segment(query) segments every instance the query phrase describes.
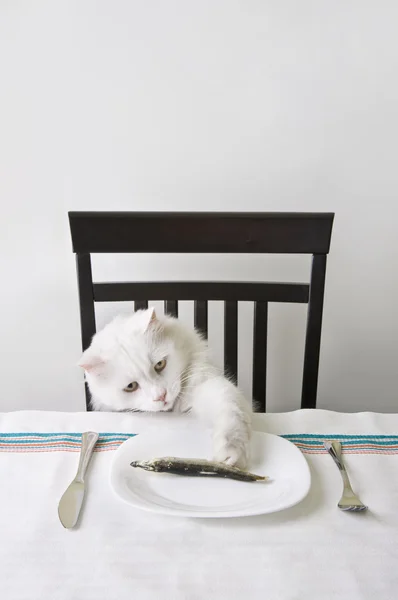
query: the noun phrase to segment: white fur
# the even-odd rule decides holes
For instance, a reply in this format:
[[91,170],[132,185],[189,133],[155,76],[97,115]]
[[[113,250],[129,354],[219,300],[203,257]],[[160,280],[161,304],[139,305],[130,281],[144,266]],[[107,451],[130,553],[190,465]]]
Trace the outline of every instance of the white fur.
[[[251,408],[239,389],[219,372],[210,360],[206,343],[196,331],[185,326],[179,321],[171,317],[157,318],[152,308],[126,316],[118,316],[94,337],[90,347],[85,351],[79,364],[84,368],[92,397],[93,408],[97,410],[126,411],[161,411],[192,412],[212,426],[215,459],[242,466],[247,465],[251,423]],[[153,366],[165,358],[168,364],[161,373],[157,374]],[[139,388],[132,393],[123,390],[131,382],[138,382]],[[166,391],[165,402],[158,401]]]

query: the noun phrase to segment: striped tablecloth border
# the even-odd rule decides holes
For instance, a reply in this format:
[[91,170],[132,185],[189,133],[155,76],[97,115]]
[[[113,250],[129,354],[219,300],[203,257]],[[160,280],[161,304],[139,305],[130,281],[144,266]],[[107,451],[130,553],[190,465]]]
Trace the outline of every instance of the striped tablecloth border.
[[[322,454],[327,452],[323,446],[323,440],[339,440],[342,444],[344,453],[357,454],[398,454],[398,435],[370,435],[312,434],[289,434],[280,436],[295,444],[303,453],[312,454]],[[76,452],[80,451],[81,433],[42,433],[36,432],[22,433],[0,433],[0,452],[22,453],[35,452],[52,452],[57,451]],[[132,433],[104,433],[99,434],[100,436],[95,449],[96,452],[111,451],[116,449],[125,441],[137,435]]]

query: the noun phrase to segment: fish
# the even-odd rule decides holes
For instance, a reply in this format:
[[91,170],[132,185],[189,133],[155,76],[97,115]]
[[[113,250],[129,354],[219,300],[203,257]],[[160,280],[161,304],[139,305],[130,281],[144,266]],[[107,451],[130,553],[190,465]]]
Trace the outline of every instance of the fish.
[[241,469],[218,462],[201,459],[190,459],[174,457],[163,457],[145,461],[134,461],[130,463],[130,466],[152,472],[163,473],[167,473],[179,475],[227,478],[245,482],[266,481],[269,477],[257,475]]

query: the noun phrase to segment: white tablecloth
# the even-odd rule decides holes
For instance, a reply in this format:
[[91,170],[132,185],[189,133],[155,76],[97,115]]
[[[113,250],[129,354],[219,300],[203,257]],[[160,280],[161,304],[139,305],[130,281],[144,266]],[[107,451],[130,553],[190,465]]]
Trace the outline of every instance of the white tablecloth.
[[[79,528],[71,531],[64,530],[58,520],[57,509],[58,500],[75,474],[78,456],[73,450],[73,444],[46,444],[30,435],[17,438],[1,435],[27,432],[143,432],[156,420],[166,427],[177,419],[183,420],[188,417],[169,415],[156,416],[96,413],[17,412],[0,415],[0,596],[2,600],[202,600],[206,599],[329,600],[396,599],[398,592],[398,453],[391,440],[361,443],[362,437],[347,444],[346,460],[354,488],[371,510],[361,514],[342,513],[336,506],[341,490],[340,474],[330,458],[310,437],[302,444],[312,472],[312,489],[303,503],[280,513],[243,519],[203,520],[172,518],[139,511],[118,500],[108,486],[108,474],[113,455],[110,436],[102,452],[95,452],[88,478],[89,489]],[[257,429],[279,434],[398,435],[398,415],[362,414],[341,414],[318,410],[256,416],[255,423]]]

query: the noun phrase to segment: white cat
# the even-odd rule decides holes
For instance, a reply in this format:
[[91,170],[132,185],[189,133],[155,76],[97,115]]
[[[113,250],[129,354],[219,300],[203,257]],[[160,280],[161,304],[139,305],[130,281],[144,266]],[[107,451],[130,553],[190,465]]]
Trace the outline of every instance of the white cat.
[[84,353],[78,365],[83,367],[92,397],[93,409],[116,411],[161,411],[192,412],[212,426],[215,459],[232,465],[247,466],[251,425],[251,408],[240,390],[222,374],[210,361],[206,343],[196,330],[188,328],[177,319],[166,316],[158,319],[153,309],[138,311],[130,315],[117,317],[93,337],[91,345]]

